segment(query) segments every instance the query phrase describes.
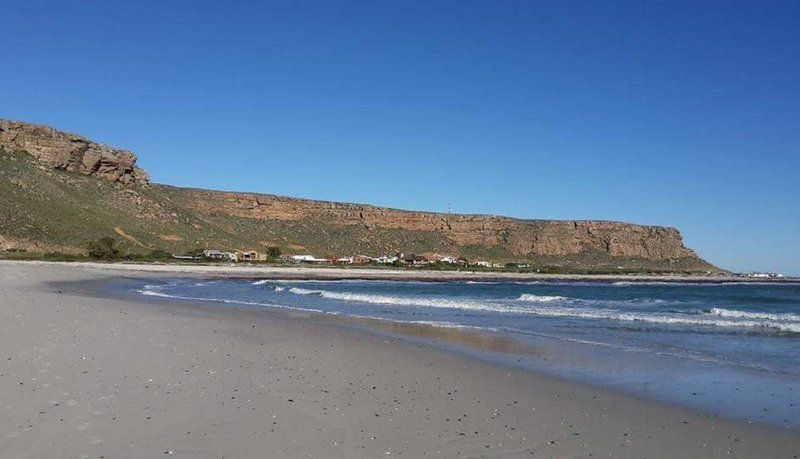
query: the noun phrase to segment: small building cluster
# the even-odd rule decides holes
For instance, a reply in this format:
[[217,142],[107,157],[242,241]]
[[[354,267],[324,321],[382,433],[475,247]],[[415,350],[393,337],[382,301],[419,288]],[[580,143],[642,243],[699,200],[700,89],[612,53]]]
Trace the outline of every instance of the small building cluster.
[[213,260],[226,261],[232,261],[234,262],[240,260],[236,252],[224,252],[217,250],[204,250],[202,254],[204,258]]
[[505,264],[489,262],[490,261],[478,261],[473,264],[476,266],[490,268],[496,268],[505,267]]
[[468,264],[466,260],[455,257],[448,256],[435,259],[430,259],[422,255],[398,253],[392,256],[386,255],[377,257],[373,257],[365,255],[356,255],[345,257],[330,257],[324,258],[311,255],[291,255],[284,257],[285,260],[297,263],[322,264],[341,264],[364,265],[372,264],[383,265],[394,265],[423,266],[437,263],[466,266]]
[[490,268],[501,268],[507,265],[481,260],[470,262],[463,258],[452,256],[447,256],[432,258],[412,253],[406,254],[399,252],[393,255],[386,255],[375,257],[361,254],[341,257],[320,257],[309,254],[281,255],[272,254],[272,256],[255,250],[224,251],[215,249],[207,249],[191,255],[174,255],[173,258],[184,260],[205,260],[225,262],[264,262],[274,258],[285,262],[311,264],[350,265],[398,265],[416,267],[432,265],[470,266]]
[[244,251],[222,251],[214,249],[206,249],[201,252],[188,255],[173,255],[173,259],[186,260],[205,260],[227,262],[258,262],[267,261],[268,257],[267,255],[254,250]]
[[784,278],[784,275],[780,273],[762,272],[754,272],[747,274],[747,277],[753,278],[764,279],[780,279]]

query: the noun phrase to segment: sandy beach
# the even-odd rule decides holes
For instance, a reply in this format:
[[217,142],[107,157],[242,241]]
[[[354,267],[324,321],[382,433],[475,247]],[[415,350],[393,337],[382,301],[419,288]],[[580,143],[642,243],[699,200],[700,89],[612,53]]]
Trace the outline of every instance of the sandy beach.
[[[212,458],[269,457],[670,457],[799,457],[800,434],[722,419],[699,412],[487,362],[416,340],[305,313],[251,310],[195,303],[103,295],[87,287],[111,278],[173,275],[290,277],[351,275],[340,271],[249,268],[0,262],[0,456],[9,458],[72,457],[92,458],[174,456]],[[395,272],[359,270],[357,276],[396,276]],[[455,273],[470,278],[492,274]]]
[[[98,270],[102,272],[122,274],[131,273],[162,273],[180,276],[263,278],[276,279],[309,279],[332,280],[357,279],[370,280],[465,281],[552,281],[557,280],[584,281],[648,281],[671,282],[777,282],[796,281],[796,279],[771,279],[693,274],[689,275],[671,274],[568,274],[522,273],[495,271],[449,270],[403,269],[364,267],[355,267],[300,265],[251,264],[239,263],[202,263],[180,264],[172,263],[80,262],[75,265],[82,268]],[[40,261],[27,261],[31,265],[54,266],[69,266],[69,264]]]

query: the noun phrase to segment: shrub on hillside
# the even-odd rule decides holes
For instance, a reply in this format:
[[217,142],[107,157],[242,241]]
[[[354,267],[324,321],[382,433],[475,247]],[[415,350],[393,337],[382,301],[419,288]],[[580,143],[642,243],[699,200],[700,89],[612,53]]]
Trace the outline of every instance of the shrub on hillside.
[[154,250],[153,250],[149,253],[147,258],[155,260],[164,260],[171,259],[172,257],[171,253],[165,251],[160,249],[156,249]]
[[104,237],[92,242],[88,245],[88,256],[95,259],[110,260],[116,259],[121,257],[122,253],[116,246],[116,242],[114,238],[110,237]]

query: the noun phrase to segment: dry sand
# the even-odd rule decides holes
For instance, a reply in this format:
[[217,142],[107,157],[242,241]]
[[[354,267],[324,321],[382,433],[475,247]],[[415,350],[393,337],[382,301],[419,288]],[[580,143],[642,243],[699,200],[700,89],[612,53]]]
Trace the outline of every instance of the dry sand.
[[800,434],[713,418],[697,412],[493,364],[432,346],[302,314],[254,311],[184,303],[94,297],[64,288],[61,292],[49,282],[99,279],[121,273],[101,267],[0,261],[0,457],[153,457],[166,455],[208,458],[289,457],[594,457],[799,457]]

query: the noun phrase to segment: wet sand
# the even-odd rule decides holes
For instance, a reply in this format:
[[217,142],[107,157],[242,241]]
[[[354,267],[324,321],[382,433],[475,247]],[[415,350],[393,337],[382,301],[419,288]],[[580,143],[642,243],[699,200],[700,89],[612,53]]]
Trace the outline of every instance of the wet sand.
[[151,276],[155,274],[72,264],[0,262],[0,457],[152,457],[166,455],[189,457],[428,457],[797,457],[800,453],[800,434],[710,417],[702,413],[481,361],[412,339],[399,338],[305,314],[249,310],[200,304],[92,296],[78,290],[54,287],[54,282],[89,281],[118,276]]

